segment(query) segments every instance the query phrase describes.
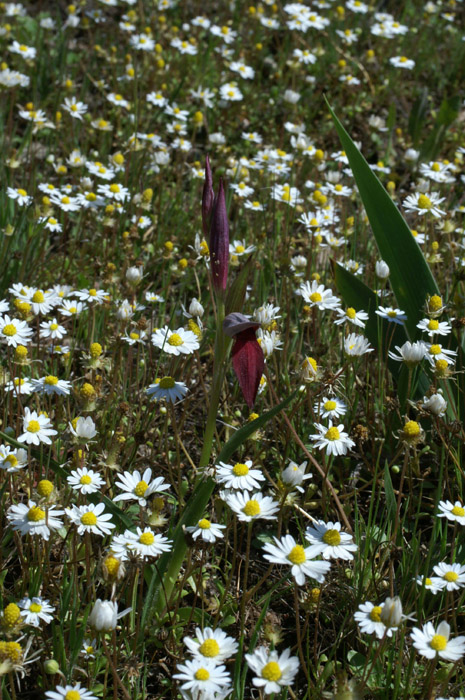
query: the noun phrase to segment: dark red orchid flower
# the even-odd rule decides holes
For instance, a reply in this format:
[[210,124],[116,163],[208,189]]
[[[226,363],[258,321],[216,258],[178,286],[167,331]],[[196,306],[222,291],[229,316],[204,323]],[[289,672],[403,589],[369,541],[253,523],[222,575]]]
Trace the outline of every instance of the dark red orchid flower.
[[223,181],[220,177],[219,187],[218,192],[213,205],[210,227],[210,238],[209,243],[211,268],[213,284],[215,290],[225,292],[227,284],[229,259],[229,226],[228,222]]
[[265,364],[263,351],[256,338],[256,334],[259,324],[250,321],[242,313],[233,313],[224,318],[223,329],[226,335],[234,338],[234,344],[232,350],[232,364],[244,397],[249,409],[253,407],[263,373]]

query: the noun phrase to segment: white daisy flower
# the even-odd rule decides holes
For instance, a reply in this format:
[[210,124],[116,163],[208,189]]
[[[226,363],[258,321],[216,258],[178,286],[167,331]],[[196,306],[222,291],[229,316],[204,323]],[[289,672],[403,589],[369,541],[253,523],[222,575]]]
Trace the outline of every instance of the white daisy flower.
[[38,379],[31,379],[35,392],[50,395],[58,395],[60,396],[69,395],[71,391],[71,382],[59,379],[53,375],[48,375]]
[[184,664],[177,664],[177,672],[172,677],[180,682],[180,689],[189,693],[192,698],[214,698],[216,693],[220,693],[230,686],[231,678],[224,665],[218,665],[214,659],[209,659],[199,656],[190,660],[186,660]]
[[340,305],[340,301],[333,293],[331,289],[325,289],[324,285],[319,284],[315,279],[311,283],[307,281],[301,284],[296,293],[302,297],[304,301],[312,307],[316,307],[320,310],[336,310]]
[[436,393],[431,395],[430,397],[424,397],[422,405],[423,410],[427,410],[433,415],[438,417],[442,417],[445,415],[447,408],[447,403],[443,397],[440,393]]
[[79,299],[80,301],[92,303],[95,302],[100,305],[109,299],[109,294],[101,289],[98,290],[94,288],[86,289],[74,291],[73,295]]
[[422,361],[425,356],[426,350],[426,345],[421,341],[413,342],[407,341],[401,346],[395,346],[395,348],[399,353],[397,356],[394,352],[390,351],[388,353],[389,358],[396,361],[403,361],[408,367],[413,368]]
[[357,551],[358,547],[353,541],[353,537],[349,534],[341,531],[341,524],[338,522],[330,522],[326,523],[322,520],[318,520],[313,522],[313,526],[308,527],[305,533],[305,539],[313,545],[317,553],[322,555],[324,559],[339,558],[345,560],[353,560],[353,552]]
[[242,256],[247,255],[255,250],[255,245],[249,245],[248,247],[244,240],[234,240],[229,246],[229,252],[231,256],[241,257]]
[[319,423],[314,424],[318,432],[309,436],[315,443],[315,447],[321,449],[326,449],[326,454],[335,456],[340,455],[345,455],[356,444],[348,437],[348,433],[344,432],[344,424],[339,424],[336,428],[330,419],[327,427]]
[[123,475],[119,474],[118,477],[121,481],[116,481],[116,486],[124,491],[112,499],[116,502],[123,500],[136,500],[142,508],[146,506],[148,497],[155,493],[163,492],[171,487],[165,482],[163,477],[158,477],[151,481],[152,477],[152,469],[147,467],[142,476],[139,471],[130,472],[125,471]]
[[159,400],[164,399],[172,403],[183,399],[186,395],[188,390],[185,383],[175,381],[173,377],[165,376],[155,381],[155,383],[150,385],[146,390],[147,395],[152,396],[154,400]]
[[317,561],[313,558],[319,554],[313,546],[305,547],[296,543],[295,539],[290,535],[285,535],[280,539],[273,537],[275,544],[267,543],[262,547],[265,552],[264,558],[273,563],[291,566],[291,573],[295,580],[297,585],[304,585],[307,577],[315,580],[321,583],[325,580],[325,576],[328,572],[331,566],[329,562]]
[[440,323],[437,319],[431,318],[424,318],[418,323],[416,327],[428,334],[431,339],[434,335],[448,336],[452,330],[452,326],[446,321]]
[[375,313],[382,318],[395,323],[402,325],[407,318],[407,316],[405,312],[399,309],[396,309],[392,307],[385,307],[379,306],[379,308],[375,310]]
[[270,651],[268,648],[262,646],[254,650],[253,654],[245,654],[246,661],[251,670],[256,674],[252,681],[253,685],[263,690],[266,695],[277,693],[281,693],[282,688],[291,685],[299,669],[299,661],[297,657],[291,655],[290,648],[280,654],[275,650]]
[[350,333],[344,340],[344,350],[346,354],[352,357],[360,357],[363,355],[373,351],[374,350],[370,345],[369,341],[362,335],[354,333]]
[[153,292],[146,292],[145,294],[145,298],[147,302],[152,303],[162,303],[165,301],[163,297]]
[[68,484],[75,490],[85,495],[86,494],[93,493],[101,490],[105,483],[104,479],[96,472],[84,466],[72,471],[70,476],[67,477]]
[[201,518],[195,526],[187,526],[185,529],[195,541],[199,538],[203,541],[209,543],[214,543],[219,538],[224,538],[222,531],[226,526],[211,522],[211,521],[206,518]]
[[26,466],[28,462],[28,456],[27,451],[21,448],[13,448],[9,445],[0,445],[0,468],[11,473],[15,473]]
[[338,418],[344,415],[347,410],[347,406],[343,401],[336,397],[323,397],[314,403],[314,410],[319,418]]
[[78,100],[74,96],[70,98],[65,97],[62,105],[63,109],[69,113],[72,118],[78,119],[82,121],[83,116],[88,110],[88,105]]
[[[439,501],[438,507],[440,511],[437,515],[437,517],[446,517],[448,520],[456,522],[461,525],[465,525],[465,509],[463,504],[459,501],[455,501],[455,503],[451,503],[448,499],[447,501]],[[0,456],[1,454],[1,447],[0,449]]]
[[446,349],[442,345],[437,343],[434,343],[426,346],[426,350],[425,357],[429,360],[430,364],[434,365],[439,360],[445,360],[449,364],[453,364],[457,355],[457,351]]
[[30,395],[34,390],[33,384],[29,380],[28,378],[19,377],[15,377],[15,378],[6,383],[4,389],[5,391],[9,392],[11,391],[17,397],[20,395]]
[[134,331],[127,332],[120,338],[131,346],[139,344],[144,344],[146,339],[147,335],[146,331],[142,330],[138,332]]
[[461,565],[457,563],[448,564],[443,562],[433,567],[433,572],[437,575],[431,577],[433,582],[437,585],[446,590],[449,591],[459,590],[465,586],[465,565]]
[[217,664],[230,658],[235,654],[238,648],[238,643],[221,629],[214,630],[208,626],[202,631],[198,626],[195,631],[195,637],[184,637],[183,641],[194,658],[205,659],[211,659]]
[[28,505],[24,504],[19,504],[11,506],[7,512],[7,517],[15,531],[19,531],[23,535],[29,534],[34,535],[38,535],[47,540],[49,539],[51,530],[58,530],[63,527],[63,522],[57,517],[64,514],[64,510],[56,510],[54,506],[44,509],[38,507],[34,501],[29,501]]
[[434,595],[435,595],[442,590],[442,587],[437,585],[430,577],[417,576],[415,580],[418,585],[422,588],[424,587],[425,589],[430,591]]
[[65,512],[72,522],[78,529],[78,534],[82,535],[87,532],[103,536],[111,534],[111,530],[116,526],[111,522],[112,514],[104,512],[104,503],[90,504],[81,506],[77,506],[73,504],[71,508],[66,508]]
[[[125,531],[124,536],[126,543],[127,550],[141,557],[155,557],[165,552],[171,551],[172,547],[172,541],[160,534],[156,534],[148,527],[142,529],[138,526],[136,534],[128,530]],[[116,555],[119,552],[115,551]]]
[[0,317],[0,341],[7,344],[8,346],[17,347],[17,345],[26,345],[31,341],[31,337],[33,332],[26,322],[11,318],[7,315]]
[[237,463],[231,465],[221,462],[215,467],[216,473],[216,480],[219,484],[223,484],[228,489],[239,489],[246,490],[261,489],[260,481],[265,481],[265,478],[260,470],[253,468],[252,460],[248,460],[244,463]]
[[24,433],[17,438],[19,442],[23,442],[30,444],[39,445],[40,443],[51,444],[52,442],[50,436],[56,435],[57,431],[52,428],[52,424],[49,418],[43,414],[39,414],[35,411],[31,411],[27,406],[24,410],[23,423],[23,427]]
[[305,473],[306,467],[308,462],[305,461],[299,465],[291,460],[290,460],[289,464],[283,471],[281,475],[281,479],[284,484],[289,487],[294,487],[303,494],[304,490],[301,486],[304,480],[312,478],[312,473]]
[[444,201],[445,197],[441,197],[436,193],[433,192],[428,194],[415,193],[407,196],[403,203],[403,207],[407,212],[411,211],[416,212],[419,216],[431,213],[434,218],[440,218],[446,215],[445,211],[439,209],[438,205]]
[[276,520],[276,513],[279,509],[279,504],[268,496],[263,496],[260,492],[250,493],[247,490],[242,492],[228,493],[222,493],[221,497],[236,514],[239,520],[245,522],[250,522],[257,519]]
[[382,639],[385,635],[391,637],[398,628],[392,627],[387,627],[382,620],[381,617],[383,606],[376,606],[372,603],[367,601],[359,606],[358,611],[354,614],[354,618],[358,624],[362,633],[371,634],[375,634],[378,639]]
[[45,600],[40,597],[34,597],[31,599],[28,597],[24,597],[18,602],[18,606],[22,609],[20,614],[25,623],[39,628],[41,619],[45,624],[49,624],[52,620],[54,616],[50,614],[54,612],[55,608],[49,604],[49,600]]
[[86,307],[82,302],[78,301],[64,299],[62,302],[62,306],[58,308],[62,315],[71,317],[72,316],[78,316]]
[[421,629],[417,628],[413,628],[411,635],[413,641],[413,645],[421,655],[429,659],[438,657],[446,661],[457,662],[465,655],[465,636],[460,636],[450,640],[450,625],[443,620],[436,629],[431,622],[427,622]]
[[178,355],[183,354],[190,354],[199,349],[200,345],[196,335],[191,331],[186,331],[183,327],[179,328],[175,331],[171,331],[166,325],[164,328],[156,330],[151,337],[153,345],[161,349],[168,354]]
[[97,435],[97,431],[93,419],[89,416],[85,417],[78,417],[69,423],[68,424],[70,431],[75,438],[81,439],[87,442],[93,439]]
[[56,318],[54,318],[50,321],[45,321],[40,324],[40,337],[45,339],[60,340],[66,335],[66,329],[57,322]]
[[88,638],[84,640],[82,645],[81,652],[85,659],[95,659],[95,655],[97,644],[97,640],[95,639],[91,640]]
[[364,328],[369,317],[368,313],[362,310],[357,312],[353,307],[349,307],[345,310],[339,308],[335,309],[339,317],[334,322],[337,326],[348,322],[353,324],[359,327]]
[[80,682],[76,683],[78,684],[62,686],[57,685],[54,691],[46,691],[45,696],[45,700],[98,700],[98,698],[89,691],[81,686]]
[[22,188],[17,188],[7,187],[7,194],[10,199],[16,200],[19,206],[28,206],[33,200],[32,196],[28,195],[27,191]]
[[389,61],[394,67],[401,68],[409,70],[413,69],[415,65],[415,61],[404,56],[394,56],[389,59]]

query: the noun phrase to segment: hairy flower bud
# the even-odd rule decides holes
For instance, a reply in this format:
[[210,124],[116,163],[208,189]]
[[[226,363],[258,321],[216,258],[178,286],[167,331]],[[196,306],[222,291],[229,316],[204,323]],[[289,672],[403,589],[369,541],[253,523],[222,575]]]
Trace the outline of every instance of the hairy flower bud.
[[395,596],[394,598],[387,597],[381,609],[380,617],[385,626],[389,628],[393,628],[398,627],[402,620],[402,604],[399,597]]
[[382,280],[385,280],[389,277],[390,271],[388,264],[382,260],[376,262],[375,268],[375,272],[377,277]]
[[205,178],[202,197],[202,225],[204,234],[207,238],[209,230],[208,219],[212,209],[214,200],[213,181],[209,158],[207,154],[206,158],[205,169]]
[[210,257],[213,285],[216,290],[224,292],[227,284],[229,257],[229,226],[227,216],[224,188],[222,179],[220,179],[218,192],[213,207],[210,229],[210,240],[209,244],[210,252]]

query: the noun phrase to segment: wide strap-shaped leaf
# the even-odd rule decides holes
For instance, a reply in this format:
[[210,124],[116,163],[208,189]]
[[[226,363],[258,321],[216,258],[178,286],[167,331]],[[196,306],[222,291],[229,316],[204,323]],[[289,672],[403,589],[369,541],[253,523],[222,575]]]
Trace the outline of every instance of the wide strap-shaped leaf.
[[420,336],[420,331],[415,327],[424,315],[424,305],[428,295],[439,294],[438,288],[430,269],[404,218],[375,174],[340,122],[328,103],[329,109],[351,168],[377,244],[381,258],[387,263],[390,269],[390,283],[399,306],[407,315],[406,327],[411,341]]

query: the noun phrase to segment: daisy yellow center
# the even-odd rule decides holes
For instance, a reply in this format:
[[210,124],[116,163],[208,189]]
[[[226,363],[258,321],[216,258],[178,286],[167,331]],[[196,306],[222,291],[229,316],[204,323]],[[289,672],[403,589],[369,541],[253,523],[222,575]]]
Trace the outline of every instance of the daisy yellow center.
[[295,545],[288,554],[287,558],[292,564],[299,565],[303,564],[306,560],[305,549],[300,545]]
[[130,334],[130,338],[133,340],[137,340],[141,337],[140,336],[139,334],[135,332],[131,332]]
[[433,344],[430,346],[429,353],[431,355],[439,355],[442,351],[442,349],[440,345],[438,344]]
[[330,546],[335,546],[339,545],[341,541],[341,537],[339,531],[335,529],[330,529],[323,535],[322,539],[324,543]]
[[431,578],[426,577],[428,578],[425,579],[425,585],[429,586],[430,584],[431,586],[432,582]]
[[439,322],[437,320],[433,319],[431,319],[428,323],[428,330],[433,331],[434,331],[438,330],[439,326]]
[[420,433],[420,425],[415,421],[408,421],[405,425],[403,430],[404,434],[408,437],[417,437]]
[[23,52],[27,52],[28,48],[26,45],[20,45],[19,49]]
[[80,482],[79,483],[83,485],[87,485],[91,483],[92,481],[91,477],[89,475],[85,474],[80,478]]
[[2,331],[5,336],[11,337],[15,335],[17,331],[15,326],[12,324],[8,324],[4,326],[3,331]]
[[94,297],[97,296],[97,290],[94,288],[90,288],[88,293],[90,294],[88,295]]
[[52,331],[56,331],[58,328],[58,324],[56,323],[51,323],[49,329]]
[[236,245],[235,248],[236,252],[240,254],[240,253],[244,253],[245,249],[246,248],[242,245]]
[[275,682],[279,680],[282,676],[282,672],[278,663],[273,661],[268,663],[263,667],[261,672],[261,676],[268,681]]
[[465,516],[465,509],[462,507],[458,506],[454,506],[451,511],[452,514],[457,516],[461,517]]
[[209,638],[202,643],[199,648],[199,652],[204,656],[210,658],[216,657],[219,653],[220,649],[218,644],[215,639]]
[[149,532],[144,532],[139,538],[139,542],[144,545],[152,545],[155,539],[153,533]]
[[165,389],[170,389],[174,388],[175,384],[175,380],[171,377],[170,376],[166,376],[161,379],[159,383],[160,388]]
[[210,674],[207,670],[203,668],[199,668],[195,673],[194,675],[196,680],[201,681],[205,681],[209,680],[210,676]]
[[110,577],[115,577],[118,572],[120,564],[120,561],[114,557],[110,555],[106,559],[104,563]]
[[333,411],[336,409],[337,405],[335,401],[333,400],[329,400],[324,403],[324,406],[323,406],[326,411]]
[[17,191],[18,194],[22,197],[28,196],[27,195],[27,191],[26,191],[23,189],[19,188]]
[[211,522],[207,519],[201,519],[198,523],[198,527],[203,530],[204,529],[210,529],[211,527]]
[[247,465],[242,463],[236,463],[232,470],[232,472],[235,476],[242,477],[240,476],[245,476],[249,473],[249,469]]
[[315,359],[311,357],[307,357],[304,364],[309,365],[311,365],[310,366],[314,372],[316,372],[318,367],[317,363]]
[[435,634],[431,640],[430,642],[430,646],[433,650],[438,651],[442,651],[446,649],[447,644],[447,640],[445,636],[439,634]]
[[260,510],[260,506],[257,500],[252,499],[247,502],[242,510],[245,515],[249,517],[254,517],[259,515],[261,511]]
[[31,603],[30,608],[29,606],[29,611],[33,613],[39,613],[42,609],[42,605],[35,603]]
[[439,172],[441,168],[440,163],[434,162],[431,169],[435,172]]
[[97,518],[93,512],[87,512],[82,515],[80,519],[81,523],[85,526],[95,526],[97,523]]
[[120,191],[120,187],[118,184],[114,183],[112,184],[111,184],[109,188],[112,193],[119,193]]
[[177,333],[172,333],[170,337],[169,337],[167,341],[169,345],[176,347],[177,347],[183,344],[183,340],[181,336]]
[[442,373],[443,373],[447,370],[448,366],[447,360],[443,359],[439,359],[441,360],[436,361],[435,366],[437,372]]
[[76,313],[77,312],[77,308],[74,306],[72,306],[68,308],[68,311],[72,314]]
[[459,577],[459,575],[454,571],[449,571],[444,575],[444,579],[448,582],[456,582]]
[[9,454],[4,461],[5,462],[6,462],[11,466],[9,467],[14,467],[18,464],[18,460],[16,456],[12,454]]
[[317,303],[322,301],[322,297],[320,293],[316,292],[315,292],[310,295],[310,301]]
[[68,196],[63,196],[61,199],[61,203],[65,204],[69,204],[71,200],[70,199]]
[[48,385],[55,385],[58,383],[58,379],[56,376],[50,375],[48,376],[46,376],[44,380],[44,383]]
[[37,486],[37,490],[40,496],[45,498],[49,496],[50,496],[54,489],[54,486],[52,482],[46,479],[40,480]]
[[332,441],[335,441],[340,439],[340,435],[339,431],[336,427],[332,427],[328,429],[328,430],[325,434],[325,439]]
[[79,691],[73,690],[69,690],[64,697],[64,700],[81,700],[81,695]]
[[86,652],[87,654],[91,654],[95,651],[94,650],[93,646],[87,646],[86,648]]
[[28,510],[27,517],[28,521],[33,522],[38,522],[45,519],[45,511],[40,508],[36,506],[34,506]]
[[397,311],[393,310],[387,312],[387,316],[389,316],[391,318],[395,318],[397,315]]
[[17,663],[20,661],[22,654],[22,648],[19,643],[15,642],[0,642],[0,654],[4,657],[8,658],[12,663]]
[[43,303],[45,298],[43,293],[39,290],[35,292],[31,299],[33,303]]
[[350,307],[349,307],[346,312],[347,317],[352,320],[356,317],[356,312],[354,308]]
[[27,427],[27,431],[33,433],[37,433],[40,429],[40,423],[36,420],[30,420]]
[[134,490],[134,492],[137,497],[143,497],[148,488],[148,484],[144,480],[140,480],[142,481],[139,481]]
[[381,616],[382,607],[380,606],[374,606],[369,615],[370,619],[374,622],[380,622],[381,620]]
[[421,194],[418,198],[418,207],[421,209],[429,209],[432,207],[432,203],[431,199],[427,196],[423,194]]

